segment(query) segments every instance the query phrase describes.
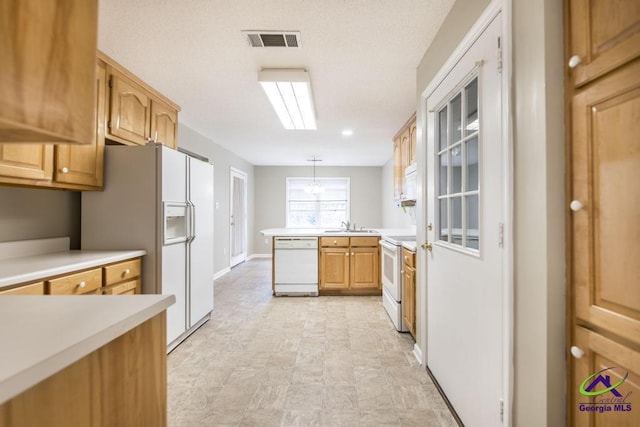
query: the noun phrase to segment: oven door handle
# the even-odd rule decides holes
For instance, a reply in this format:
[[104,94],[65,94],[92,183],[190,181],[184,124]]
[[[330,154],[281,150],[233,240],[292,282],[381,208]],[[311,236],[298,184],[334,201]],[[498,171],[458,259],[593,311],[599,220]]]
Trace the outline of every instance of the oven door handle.
[[397,247],[396,246],[391,244],[386,241],[382,240],[380,240],[379,243],[382,247],[391,251],[396,251]]

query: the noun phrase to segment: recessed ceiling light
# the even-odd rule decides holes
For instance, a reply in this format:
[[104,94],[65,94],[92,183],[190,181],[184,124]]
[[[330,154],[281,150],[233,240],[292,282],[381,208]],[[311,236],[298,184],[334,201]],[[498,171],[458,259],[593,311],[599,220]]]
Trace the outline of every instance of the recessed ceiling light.
[[343,136],[351,136],[353,133],[354,132],[350,129],[346,129],[341,132]]

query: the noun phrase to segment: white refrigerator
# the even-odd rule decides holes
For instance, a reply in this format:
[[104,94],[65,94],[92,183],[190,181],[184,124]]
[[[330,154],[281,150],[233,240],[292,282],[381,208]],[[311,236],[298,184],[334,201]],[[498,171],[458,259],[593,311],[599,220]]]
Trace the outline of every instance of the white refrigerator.
[[105,151],[104,191],[98,192],[82,192],[81,249],[145,249],[147,254],[142,261],[142,293],[175,295],[176,303],[167,309],[167,335],[168,351],[173,349],[208,319],[213,308],[213,256],[214,180],[213,165],[182,153],[157,144],[141,146],[106,146]]

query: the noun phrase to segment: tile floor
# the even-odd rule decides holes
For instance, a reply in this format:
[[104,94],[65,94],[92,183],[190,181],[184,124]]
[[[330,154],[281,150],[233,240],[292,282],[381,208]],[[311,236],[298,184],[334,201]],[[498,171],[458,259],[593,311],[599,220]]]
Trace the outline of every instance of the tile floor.
[[258,259],[241,264],[215,282],[215,307],[211,319],[168,356],[168,408],[169,426],[364,426],[385,425],[408,426],[455,426],[456,423],[426,372],[418,365],[412,353],[413,341],[410,335],[396,332],[382,307],[380,297],[273,297],[271,291],[271,262],[267,259]]

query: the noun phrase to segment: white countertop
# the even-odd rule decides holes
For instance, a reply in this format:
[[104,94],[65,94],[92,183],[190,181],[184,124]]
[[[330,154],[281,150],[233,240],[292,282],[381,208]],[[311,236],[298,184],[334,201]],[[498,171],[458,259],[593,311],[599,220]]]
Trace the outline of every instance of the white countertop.
[[68,366],[159,313],[174,303],[176,298],[172,295],[139,295],[101,296],[0,296],[0,404],[1,404]]
[[413,252],[416,252],[417,246],[417,244],[415,240],[413,241],[403,241],[402,244],[403,247]]
[[416,234],[415,229],[396,229],[374,228],[364,228],[367,230],[371,230],[371,232],[359,232],[337,231],[332,231],[335,229],[329,229],[330,231],[323,229],[304,229],[282,228],[273,228],[259,231],[266,237],[285,236],[297,236],[301,237],[306,236],[318,237],[327,236],[368,236],[377,237],[387,235],[407,236]]
[[146,254],[145,250],[102,251],[96,250],[73,250],[25,256],[7,259],[0,259],[0,288],[22,283],[39,280],[43,278],[59,275],[71,272],[142,256]]

